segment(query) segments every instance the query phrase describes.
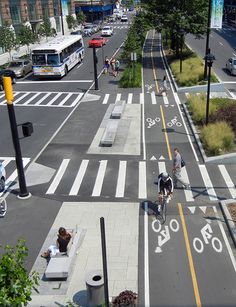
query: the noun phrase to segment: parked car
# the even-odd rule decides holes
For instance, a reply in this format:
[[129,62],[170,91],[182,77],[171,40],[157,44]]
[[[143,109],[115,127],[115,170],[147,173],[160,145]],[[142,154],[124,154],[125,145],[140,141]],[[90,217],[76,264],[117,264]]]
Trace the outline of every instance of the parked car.
[[96,25],[98,29],[98,31],[102,29],[102,20],[95,20],[93,23],[93,25]]
[[121,17],[121,22],[127,22],[128,20],[128,19],[127,15],[123,14]]
[[97,24],[94,24],[92,25],[94,33],[98,32],[99,30],[99,28]]
[[102,33],[101,31],[102,36],[109,36],[113,35],[113,27],[109,26],[105,26],[104,28],[103,26]]
[[7,69],[2,69],[4,70],[0,70],[0,90],[3,90],[3,77],[11,77],[12,81],[12,84],[15,84],[16,82],[17,77],[14,71]]
[[230,57],[226,63],[226,69],[230,71],[229,72],[232,74],[230,75],[236,75],[236,57],[231,57],[231,59]]
[[108,39],[105,38],[101,36],[97,36],[95,37],[90,40],[89,39],[88,45],[89,43],[89,47],[101,47],[107,43]]
[[4,191],[5,187],[6,174],[5,169],[2,163],[0,161],[0,192]]
[[26,59],[19,59],[10,62],[7,68],[10,70],[14,71],[17,77],[23,77],[27,74],[32,71],[32,62],[30,60]]
[[86,36],[90,36],[94,33],[94,29],[92,25],[85,25],[83,31],[84,35]]
[[73,31],[69,34],[74,35],[82,35],[82,31],[78,30],[74,31]]

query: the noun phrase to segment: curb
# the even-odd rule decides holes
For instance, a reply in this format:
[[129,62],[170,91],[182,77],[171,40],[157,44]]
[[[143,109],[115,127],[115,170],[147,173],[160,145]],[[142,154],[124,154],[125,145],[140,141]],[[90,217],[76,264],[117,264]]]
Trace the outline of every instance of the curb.
[[223,213],[224,218],[226,222],[228,228],[234,244],[236,248],[236,227],[234,223],[227,207],[228,204],[235,203],[236,201],[236,200],[232,199],[230,199],[226,200],[220,201],[220,206]]

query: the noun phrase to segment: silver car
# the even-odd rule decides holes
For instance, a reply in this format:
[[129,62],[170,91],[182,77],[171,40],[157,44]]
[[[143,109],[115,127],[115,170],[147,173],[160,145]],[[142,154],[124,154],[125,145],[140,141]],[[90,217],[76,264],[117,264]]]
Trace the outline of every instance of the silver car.
[[229,72],[232,74],[230,75],[236,75],[236,57],[231,57],[231,59],[230,57],[226,63],[226,69],[230,71]]
[[0,192],[4,191],[5,187],[6,174],[5,169],[2,163],[0,161]]
[[23,77],[27,74],[32,71],[32,62],[30,60],[26,59],[19,59],[10,62],[7,68],[15,72],[16,76],[19,77]]

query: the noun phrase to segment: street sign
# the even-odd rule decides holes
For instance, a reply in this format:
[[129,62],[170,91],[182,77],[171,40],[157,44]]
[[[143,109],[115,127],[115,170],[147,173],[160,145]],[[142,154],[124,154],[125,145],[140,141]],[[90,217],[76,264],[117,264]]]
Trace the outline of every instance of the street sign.
[[131,61],[137,61],[137,53],[135,52],[131,52]]

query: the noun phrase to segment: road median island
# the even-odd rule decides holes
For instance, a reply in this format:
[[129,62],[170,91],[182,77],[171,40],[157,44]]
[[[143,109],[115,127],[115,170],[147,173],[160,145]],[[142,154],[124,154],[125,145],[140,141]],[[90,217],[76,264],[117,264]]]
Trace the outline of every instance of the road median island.
[[227,199],[229,200],[224,200],[220,202],[220,204],[226,223],[235,246],[236,248],[236,201],[233,199]]

